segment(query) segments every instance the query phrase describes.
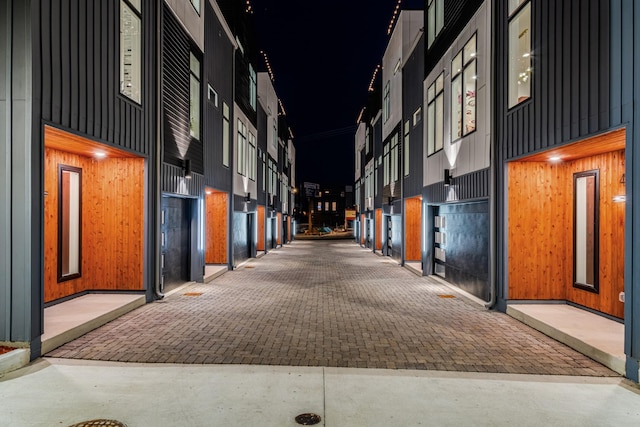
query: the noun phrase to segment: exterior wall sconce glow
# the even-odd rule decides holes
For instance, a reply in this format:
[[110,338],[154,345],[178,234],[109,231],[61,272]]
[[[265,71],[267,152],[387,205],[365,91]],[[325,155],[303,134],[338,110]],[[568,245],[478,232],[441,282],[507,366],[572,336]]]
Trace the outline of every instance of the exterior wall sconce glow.
[[548,161],[549,159],[550,162],[557,163],[561,161],[561,157],[559,156],[552,156],[553,157],[549,157]]
[[94,154],[95,158],[100,159],[102,159],[106,157],[106,153],[102,151],[96,151]]

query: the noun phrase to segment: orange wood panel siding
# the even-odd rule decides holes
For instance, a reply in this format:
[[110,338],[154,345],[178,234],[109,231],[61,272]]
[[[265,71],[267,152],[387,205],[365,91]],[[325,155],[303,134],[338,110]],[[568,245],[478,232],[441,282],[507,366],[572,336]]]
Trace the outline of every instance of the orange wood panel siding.
[[205,199],[206,211],[206,224],[205,239],[206,243],[205,254],[205,264],[227,264],[227,240],[228,218],[228,193],[212,191],[211,194],[207,194]]
[[290,242],[291,240],[292,232],[291,227],[292,223],[291,218],[289,215],[287,218],[287,242]]
[[277,237],[277,244],[280,245],[282,244],[282,229],[281,231],[282,225],[282,214],[278,212],[277,217],[278,230]]
[[[144,160],[140,158],[107,158],[100,160],[47,148],[45,152],[45,190],[47,194],[45,201],[45,246],[44,275],[45,303],[88,290],[143,290],[144,186]],[[82,205],[81,278],[57,283],[58,229],[58,164],[82,168]]]
[[383,233],[382,233],[384,225],[383,222],[383,214],[382,209],[376,209],[375,223],[376,237],[376,250],[382,250],[382,237]]
[[[534,162],[513,162],[508,165],[508,279],[509,299],[540,300],[567,300],[622,319],[625,305],[618,301],[618,294],[624,289],[624,203],[613,203],[613,196],[625,193],[624,185],[619,182],[624,170],[624,149],[557,164]],[[573,173],[600,169],[599,293],[597,294],[573,287],[573,202],[574,198]]]
[[257,227],[258,229],[257,244],[257,251],[265,251],[265,206],[257,206],[257,212],[258,223]]
[[422,259],[421,246],[421,201],[419,197],[405,199],[405,259],[408,261],[419,261]]
[[361,245],[364,245],[365,243],[365,231],[366,217],[363,213],[361,216],[361,228],[360,241]]

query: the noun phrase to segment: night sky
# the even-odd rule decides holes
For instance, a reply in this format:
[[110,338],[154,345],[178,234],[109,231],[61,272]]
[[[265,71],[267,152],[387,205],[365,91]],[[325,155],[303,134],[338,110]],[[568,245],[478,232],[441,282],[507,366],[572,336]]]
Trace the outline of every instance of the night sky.
[[[354,180],[354,139],[358,115],[367,100],[367,89],[376,66],[381,63],[388,40],[387,30],[398,0],[327,0],[318,2],[295,0],[251,0],[257,32],[258,47],[267,54],[275,77],[274,84],[278,96],[282,101],[287,114],[288,123],[293,132],[297,156],[297,184],[307,181],[324,185],[352,185]],[[405,2],[405,8],[419,8],[424,4],[423,0]]]

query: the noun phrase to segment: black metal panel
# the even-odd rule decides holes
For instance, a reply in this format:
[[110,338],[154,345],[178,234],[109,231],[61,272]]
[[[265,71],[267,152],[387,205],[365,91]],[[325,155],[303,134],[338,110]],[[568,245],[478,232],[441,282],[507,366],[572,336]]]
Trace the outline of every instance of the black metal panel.
[[489,169],[485,169],[457,177],[454,177],[450,186],[446,186],[441,182],[424,187],[424,198],[426,202],[432,204],[452,202],[467,201],[489,198]]
[[269,122],[268,121],[268,117],[265,111],[259,103],[258,107],[257,122],[257,150],[258,148],[257,157],[257,200],[262,201],[261,203],[265,203],[266,197],[266,182],[264,182],[267,177],[266,173],[268,169],[267,160],[267,154],[268,146],[267,138]]
[[41,89],[40,97],[35,100],[39,103],[43,121],[105,143],[111,144],[149,156],[149,138],[153,129],[149,121],[154,107],[154,93],[148,91],[154,89],[155,75],[155,33],[153,29],[155,2],[143,0],[143,56],[143,86],[143,105],[138,105],[119,94],[119,2],[100,0],[89,2],[78,0],[54,0],[50,2],[42,2],[39,17],[40,32],[34,43],[40,54],[39,68],[35,74]]
[[488,282],[489,260],[489,209],[488,202],[440,205],[438,215],[444,218],[445,226],[440,230],[445,233],[446,242],[443,246],[446,256],[443,263],[445,270],[445,277],[447,281],[476,296],[486,301],[489,300],[489,286]]
[[[222,191],[231,191],[232,183],[231,167],[233,158],[232,142],[233,132],[233,68],[234,48],[214,10],[209,2],[205,2],[205,51],[202,83],[204,91],[203,106],[204,117],[203,126],[205,180],[207,185]],[[229,108],[229,123],[230,129],[229,166],[223,166],[223,107],[225,103]],[[208,100],[208,88],[209,84],[218,95],[218,105],[214,105],[214,100]]]
[[[377,159],[382,155],[383,151],[382,126],[382,120],[379,118],[373,125],[373,157],[377,170],[377,188],[375,188],[374,203],[374,208],[378,208],[382,207],[383,201],[383,195],[382,186],[384,181],[383,178],[383,166],[377,167]],[[374,169],[374,176],[376,173]]]
[[[485,0],[445,0],[444,17],[444,26],[440,33],[436,36],[435,40],[429,49],[425,43],[426,54],[425,67],[425,77],[431,72],[444,53],[445,53],[484,1]],[[427,8],[428,0],[425,0],[424,26],[425,30],[424,33],[428,35],[428,17]]]
[[[404,182],[403,192],[405,198],[420,195],[422,191],[423,183],[423,152],[424,148],[423,139],[423,121],[421,120],[414,124],[414,114],[418,108],[422,108],[423,100],[424,43],[425,41],[423,32],[418,43],[413,52],[406,62],[403,68],[402,80],[403,82],[403,119],[401,140],[404,141],[404,123],[408,121],[410,126],[409,141],[409,172],[408,176],[403,178]],[[404,163],[404,153],[399,160]],[[420,116],[424,116],[423,112]]]
[[501,86],[496,91],[497,132],[498,152],[502,160],[512,159],[592,135],[608,129],[610,125],[609,114],[609,73],[607,65],[610,59],[609,42],[609,9],[608,2],[589,0],[579,4],[570,0],[551,2],[532,0],[532,47],[533,55],[532,98],[509,110],[507,102],[508,90],[508,31],[507,0],[501,0],[496,3],[496,80]]
[[240,212],[234,212],[232,224],[233,224],[232,234],[233,250],[233,265],[234,267],[250,258],[250,249],[248,221],[249,214]]
[[[190,118],[190,54],[194,49],[188,36],[174,16],[169,6],[165,4],[164,8],[163,39],[163,82],[162,86],[163,108],[163,134],[164,162],[181,167],[186,159],[190,159],[193,172],[204,173],[203,154],[203,146],[202,141],[191,137],[189,128]],[[204,84],[201,78],[201,89]],[[205,94],[203,89],[200,94]]]

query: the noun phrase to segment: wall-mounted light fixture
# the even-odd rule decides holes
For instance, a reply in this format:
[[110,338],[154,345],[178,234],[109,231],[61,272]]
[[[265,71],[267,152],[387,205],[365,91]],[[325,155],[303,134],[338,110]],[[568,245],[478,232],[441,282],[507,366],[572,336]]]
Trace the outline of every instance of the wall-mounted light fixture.
[[189,159],[185,159],[183,163],[183,170],[184,178],[187,179],[191,179],[192,177],[191,164],[191,160]]
[[251,195],[249,191],[248,193],[246,193],[244,200],[246,202],[250,202],[251,200]]
[[453,178],[450,169],[444,169],[444,179],[443,177],[444,186],[448,186],[451,185]]

